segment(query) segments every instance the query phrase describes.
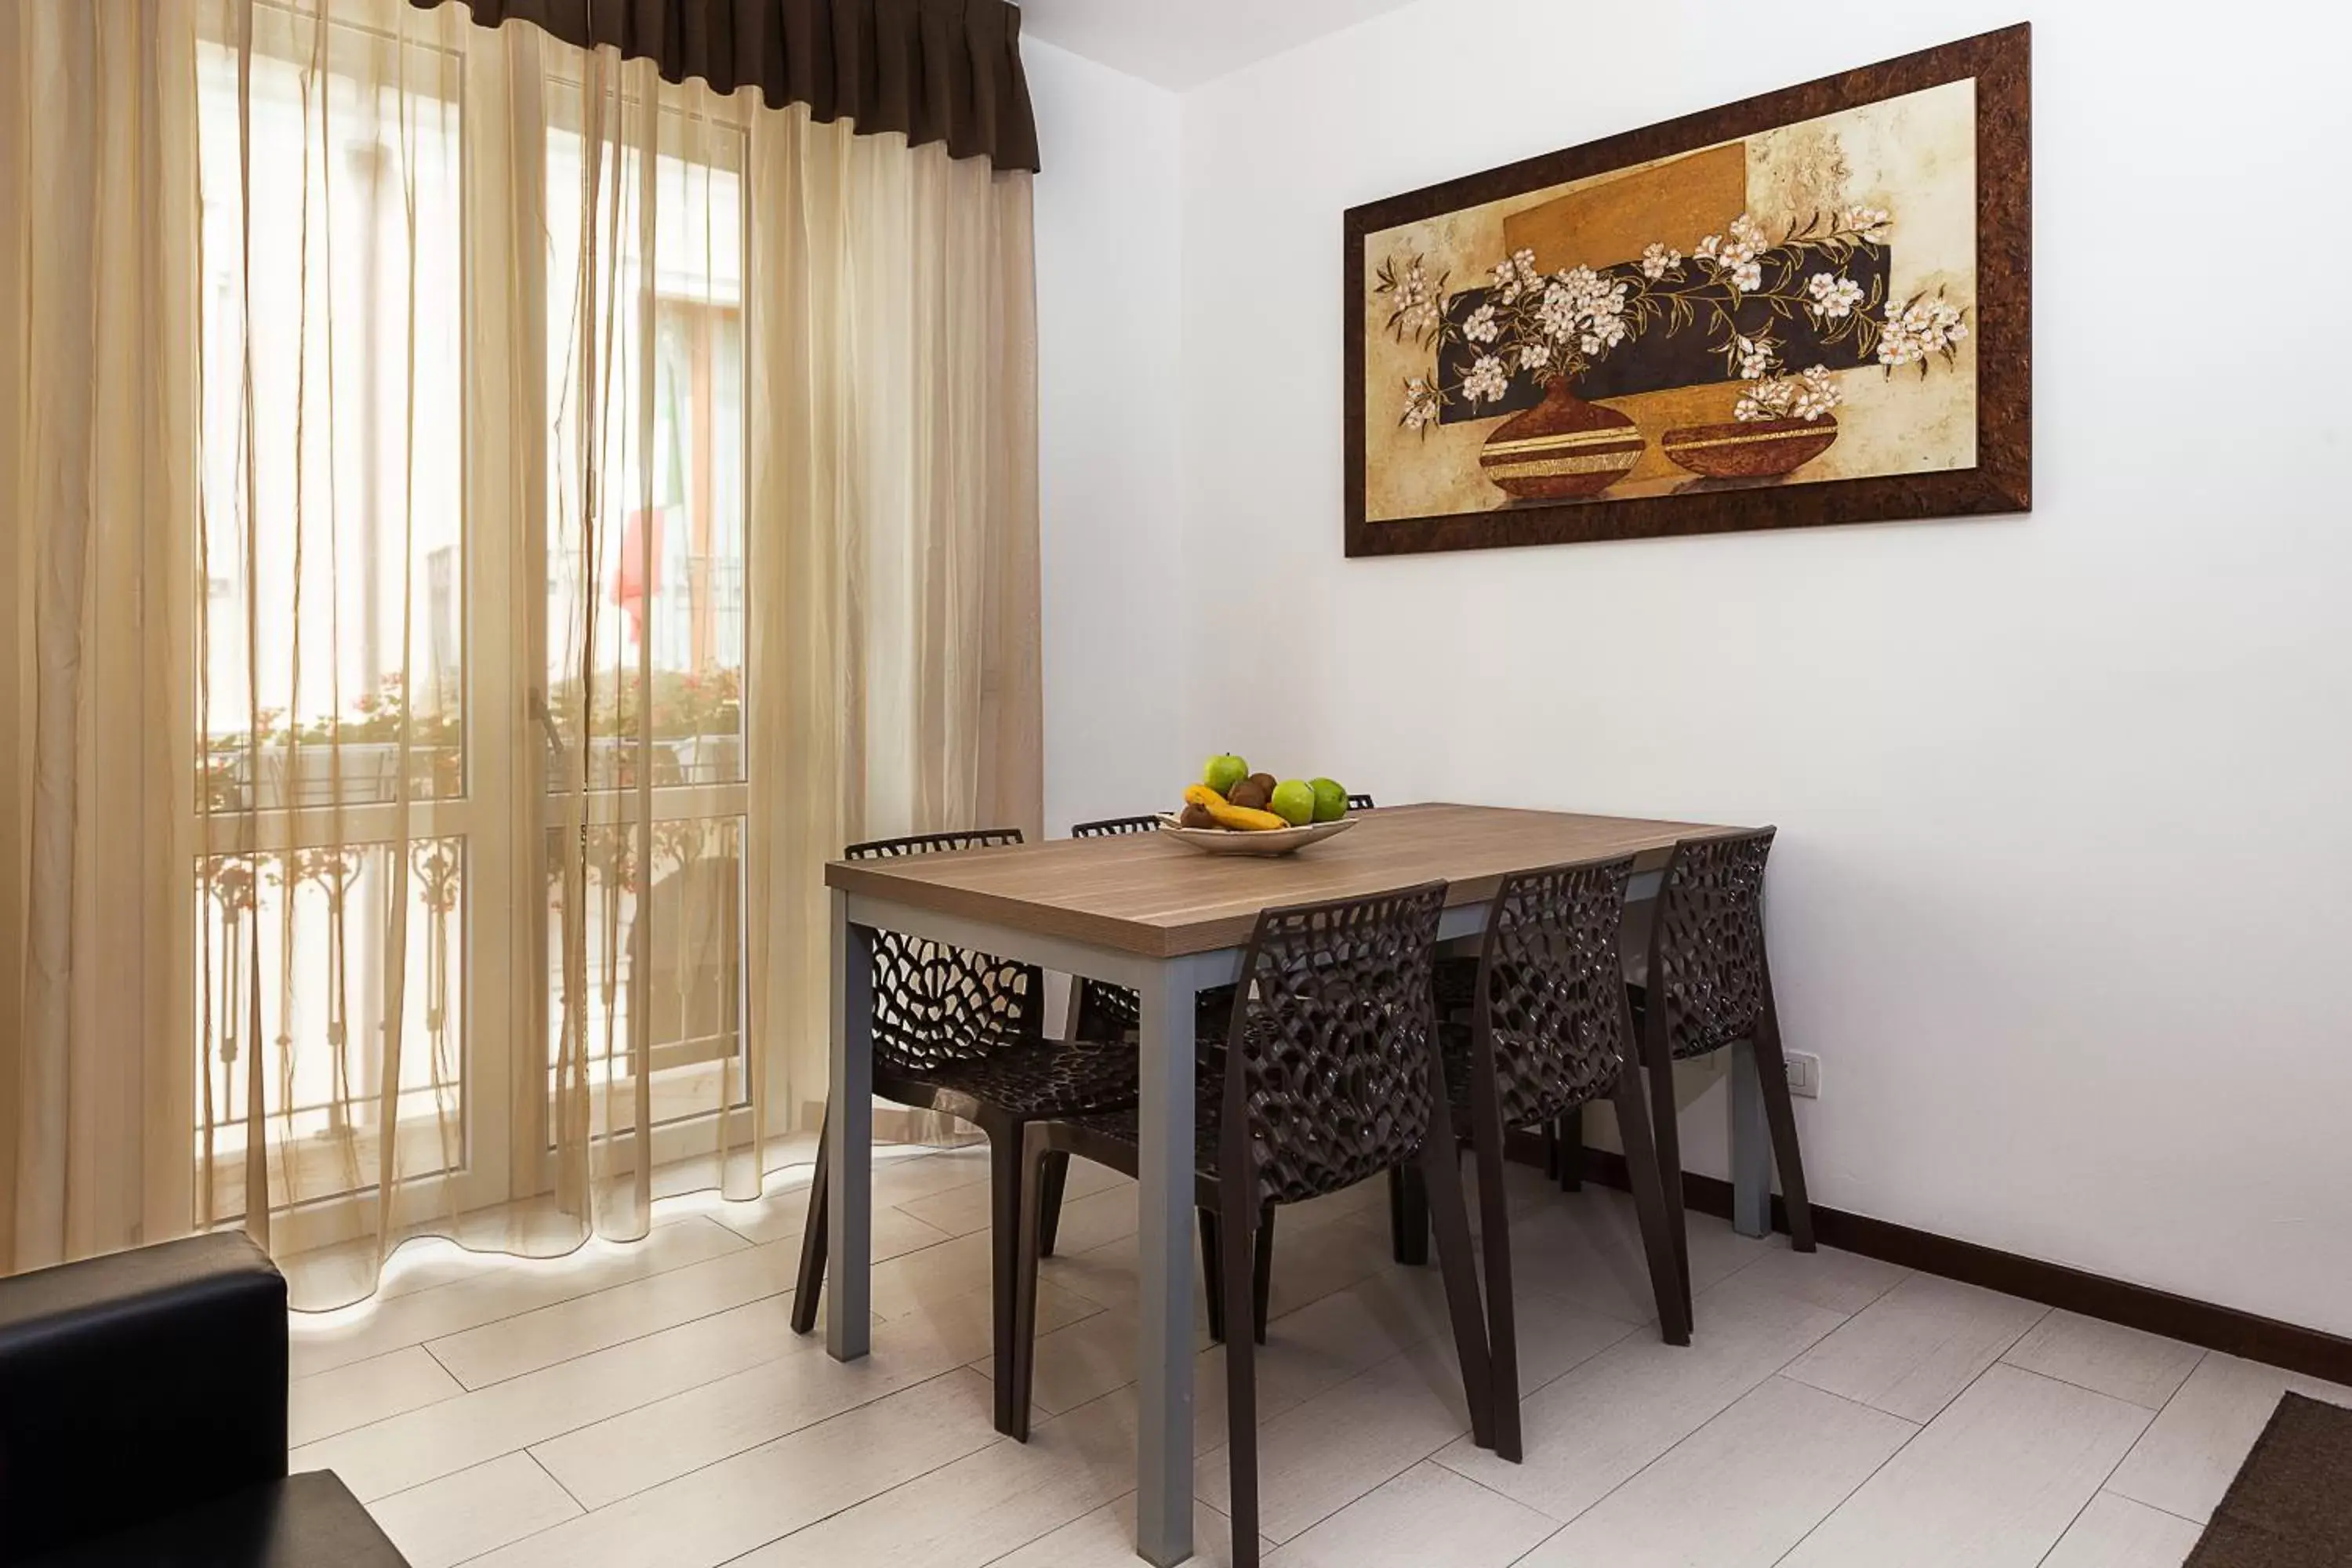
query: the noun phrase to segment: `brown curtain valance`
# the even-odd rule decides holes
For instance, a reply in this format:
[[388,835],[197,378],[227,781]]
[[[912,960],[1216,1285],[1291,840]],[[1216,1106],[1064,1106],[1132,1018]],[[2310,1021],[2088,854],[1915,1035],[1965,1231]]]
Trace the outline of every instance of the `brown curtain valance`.
[[410,0],[421,9],[464,2],[482,26],[520,18],[578,47],[613,46],[625,57],[648,58],[673,83],[698,78],[721,94],[757,85],[771,106],[804,103],[818,121],[851,119],[860,133],[903,132],[912,145],[943,141],[952,157],[985,156],[998,168],[1035,171],[1039,165],[1034,118],[1019,49],[1020,11],[1006,0]]

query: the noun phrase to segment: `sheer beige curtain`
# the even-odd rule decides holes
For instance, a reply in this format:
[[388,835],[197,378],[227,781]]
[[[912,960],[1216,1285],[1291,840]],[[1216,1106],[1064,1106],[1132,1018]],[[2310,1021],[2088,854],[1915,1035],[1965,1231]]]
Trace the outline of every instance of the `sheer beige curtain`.
[[291,1261],[299,1305],[328,1306],[368,1293],[388,1248],[413,1234],[541,1255],[646,1230],[655,1194],[700,1185],[751,1197],[823,1099],[822,861],[857,834],[1037,818],[1040,795],[1029,177],[658,76],[652,65],[396,0],[166,0],[101,6],[30,0],[0,21],[11,154],[0,176],[8,382],[0,388],[0,461],[16,565],[0,618],[5,989],[0,1162],[14,1267],[238,1222]]

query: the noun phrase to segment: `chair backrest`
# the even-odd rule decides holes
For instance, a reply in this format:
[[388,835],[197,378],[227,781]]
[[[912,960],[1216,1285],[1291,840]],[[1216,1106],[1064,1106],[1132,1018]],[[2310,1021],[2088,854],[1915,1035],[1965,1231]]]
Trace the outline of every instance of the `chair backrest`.
[[[1086,1040],[1118,1040],[1140,1026],[1140,998],[1131,988],[1081,979],[1073,982],[1081,988],[1076,1036]],[[1155,832],[1161,826],[1161,819],[1153,814],[1101,819],[1076,824],[1070,831],[1073,837],[1119,836]]]
[[1444,1090],[1431,992],[1434,945],[1446,885],[1435,881],[1357,899],[1271,909],[1261,912],[1244,956],[1228,1040],[1223,1174],[1236,1180],[1234,1161],[1246,1155],[1258,1202],[1295,1203],[1336,1191],[1403,1163],[1421,1150]]
[[1155,832],[1161,826],[1161,819],[1154,814],[1101,819],[1076,824],[1070,829],[1073,837],[1098,837]]
[[1360,811],[1375,809],[1375,800],[1370,794],[1350,794],[1346,797],[1348,809],[1351,811]]
[[1678,1058],[1705,1055],[1754,1035],[1769,992],[1761,906],[1766,862],[1777,830],[1769,827],[1740,834],[1683,840],[1676,845],[1662,879],[1648,958],[1645,1010],[1662,1017],[1672,1055]]
[[1498,889],[1482,944],[1474,1016],[1475,1048],[1491,1051],[1504,1129],[1541,1124],[1606,1092],[1632,1057],[1633,1042],[1619,938],[1633,858],[1623,857],[1517,871],[1505,878]]
[[[918,1072],[952,1061],[971,1059],[1043,1037],[1044,978],[1039,968],[892,931],[875,932],[872,973],[874,1047],[877,1059],[903,1070]],[[917,835],[850,845],[844,854],[847,859],[880,858],[1021,844],[1024,839],[1016,827]]]

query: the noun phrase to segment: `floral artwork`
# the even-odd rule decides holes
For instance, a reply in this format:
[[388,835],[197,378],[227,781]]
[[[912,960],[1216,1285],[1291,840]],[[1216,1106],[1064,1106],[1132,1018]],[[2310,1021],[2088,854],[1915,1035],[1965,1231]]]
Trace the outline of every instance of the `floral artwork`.
[[1836,380],[1825,363],[1791,373],[1769,322],[1804,314],[1821,328],[1824,342],[1851,342],[1887,372],[1916,363],[1924,374],[1931,355],[1950,366],[1968,333],[1965,308],[1937,293],[1888,306],[1881,274],[1866,287],[1846,274],[1855,253],[1889,245],[1893,216],[1883,209],[1851,207],[1825,224],[1817,215],[1774,244],[1748,213],[1732,218],[1725,234],[1707,234],[1687,258],[1661,242],[1651,242],[1622,278],[1580,265],[1546,276],[1524,247],[1495,265],[1491,283],[1463,309],[1454,310],[1423,257],[1392,258],[1381,265],[1375,292],[1391,298],[1388,331],[1435,350],[1466,344],[1470,368],[1449,385],[1441,364],[1406,378],[1401,426],[1425,431],[1456,398],[1472,408],[1503,399],[1515,375],[1574,383],[1599,358],[1656,323],[1685,327],[1702,317],[1726,367],[1746,384],[1733,413],[1739,422],[1787,417],[1816,422],[1843,401]]
[[[1702,115],[1739,133],[1610,163],[1602,150],[1685,132],[1686,121],[1457,183],[1350,213],[1350,552],[1775,526],[1942,510],[2013,510],[2023,504],[2023,395],[1986,413],[1985,398],[2021,367],[2025,342],[1999,344],[2017,359],[1987,358],[1983,218],[2022,193],[2022,157],[1983,167],[1979,122],[1990,99],[2016,100],[2021,139],[2024,33],[2016,28]],[[1848,480],[1891,483],[1810,503],[1805,487]],[[1995,305],[2024,294],[2021,275],[1991,277]],[[1872,95],[1866,79],[1878,73],[1926,85]],[[1832,106],[1817,114],[1776,115],[1779,103]],[[1567,178],[1520,174],[1554,163]]]

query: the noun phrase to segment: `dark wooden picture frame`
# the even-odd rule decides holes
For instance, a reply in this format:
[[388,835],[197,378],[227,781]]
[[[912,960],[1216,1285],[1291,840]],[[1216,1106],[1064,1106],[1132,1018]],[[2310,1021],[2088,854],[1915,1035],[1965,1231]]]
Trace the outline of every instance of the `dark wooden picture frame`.
[[[2021,24],[1349,209],[1344,219],[1345,539],[1349,557],[2030,511],[2032,435],[2030,24]],[[1903,95],[1973,78],[1975,85],[1977,296],[1969,307],[1977,389],[1975,467],[1772,486],[1581,500],[1514,502],[1493,510],[1367,521],[1366,319],[1369,305],[1366,239],[1391,228],[1716,145]]]

